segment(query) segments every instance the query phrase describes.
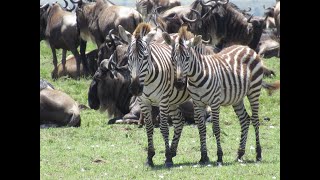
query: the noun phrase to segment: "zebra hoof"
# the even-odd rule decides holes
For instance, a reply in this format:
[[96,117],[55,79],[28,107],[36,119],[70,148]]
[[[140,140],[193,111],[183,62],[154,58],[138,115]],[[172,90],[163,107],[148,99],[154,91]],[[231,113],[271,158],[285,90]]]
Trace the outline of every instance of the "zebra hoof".
[[215,164],[219,167],[222,167],[222,162],[218,162]]
[[261,162],[262,161],[262,157],[257,157],[256,160],[257,162]]
[[243,163],[243,160],[241,158],[238,158],[234,161],[240,162],[238,163]]
[[154,167],[154,164],[152,160],[146,160],[148,161],[144,164],[149,167]]
[[205,165],[209,164],[209,158],[207,157],[205,158],[201,158],[199,162],[200,165]]
[[165,166],[166,168],[170,168],[173,167],[173,162],[165,162]]

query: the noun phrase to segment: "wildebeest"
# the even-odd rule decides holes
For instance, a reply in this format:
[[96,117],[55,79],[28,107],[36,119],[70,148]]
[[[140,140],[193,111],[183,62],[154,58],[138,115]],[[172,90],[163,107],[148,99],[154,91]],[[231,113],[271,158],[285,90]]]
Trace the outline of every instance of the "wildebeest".
[[96,43],[98,49],[103,42],[104,42],[106,37],[111,29],[115,29],[115,34],[118,34],[117,29],[118,25],[122,25],[129,29],[129,31],[133,32],[136,26],[141,22],[142,22],[142,18],[141,14],[132,8],[121,6],[115,5],[109,1],[98,0],[95,2],[86,3],[81,0],[76,1],[72,0],[70,1],[78,4],[76,11],[78,25],[80,29],[80,34],[82,38],[87,41],[91,41]]
[[142,14],[144,20],[148,19],[148,17],[147,16],[151,14],[153,9],[159,7],[158,12],[161,12],[168,9],[172,8],[176,6],[180,6],[181,5],[180,0],[136,0],[136,8],[138,12]]
[[[74,56],[72,55],[71,55],[66,58],[65,69],[63,69],[63,64],[61,63],[58,64],[57,72],[54,72],[53,70],[52,74],[54,73],[58,73],[55,75],[58,79],[59,78],[63,76],[67,76],[73,79],[77,79],[78,78],[76,64],[76,60]],[[80,74],[81,76],[85,76],[89,75],[89,74],[93,76],[97,68],[98,50],[96,49],[86,53],[86,59],[88,66],[88,70],[90,71],[86,73],[83,71],[83,67],[81,63],[80,67]]]
[[[217,46],[221,49],[229,46],[235,44],[249,45],[253,49],[255,49],[259,41],[262,31],[263,25],[262,21],[248,17],[247,11],[241,10],[234,4],[229,2],[228,0],[224,2],[216,0],[205,3],[203,0],[195,0],[190,6],[178,6],[165,11],[159,15],[160,23],[168,33],[173,33],[177,32],[181,25],[186,22],[190,23],[190,31],[194,33],[199,34],[205,39],[212,38],[211,45]],[[196,10],[194,12],[190,9]],[[199,13],[194,13],[196,11]]]
[[67,50],[71,51],[75,57],[77,61],[77,73],[80,78],[80,68],[81,60],[86,70],[87,66],[86,61],[79,54],[77,48],[80,44],[80,40],[79,31],[77,27],[76,15],[63,9],[58,3],[54,3],[50,6],[48,3],[40,7],[40,40],[46,40],[49,44],[52,52],[53,58],[54,70],[52,74],[52,78],[55,79],[57,78],[57,62],[56,49],[62,49],[62,63],[64,68],[65,66],[66,56]]
[[63,92],[55,89],[50,83],[45,80],[40,79],[40,127],[57,127],[68,126],[79,127],[81,124],[80,111],[77,102],[73,100],[70,96]]

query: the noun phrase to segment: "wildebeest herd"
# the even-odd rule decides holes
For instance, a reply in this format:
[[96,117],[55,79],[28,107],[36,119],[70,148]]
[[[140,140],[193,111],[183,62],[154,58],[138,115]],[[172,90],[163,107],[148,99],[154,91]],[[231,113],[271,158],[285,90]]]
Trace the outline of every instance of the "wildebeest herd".
[[[241,126],[241,138],[237,157],[240,162],[245,151],[248,128],[251,121],[255,129],[257,161],[262,160],[259,136],[259,99],[261,88],[267,89],[269,94],[280,88],[280,82],[267,83],[263,80],[263,76],[274,76],[274,72],[263,64],[261,57],[280,56],[280,0],[276,2],[274,7],[265,8],[264,18],[250,15],[248,10],[242,10],[228,0],[196,0],[189,5],[181,6],[180,0],[136,0],[136,9],[117,5],[108,0],[97,0],[93,2],[78,0],[70,0],[74,8],[68,8],[68,2],[63,6],[58,3],[47,3],[40,6],[40,40],[46,40],[52,51],[54,68],[51,75],[53,80],[66,76],[78,80],[82,77],[93,78],[88,89],[88,103],[90,108],[103,112],[107,111],[109,115],[115,117],[107,123],[134,123],[146,127],[148,142],[147,165],[153,166],[154,147],[153,142],[153,128],[159,126],[165,142],[165,166],[170,168],[173,164],[172,159],[176,154],[181,133],[185,123],[194,123],[198,126],[201,143],[201,158],[199,163],[204,164],[209,162],[206,145],[206,122],[211,121],[214,127],[213,131],[217,141],[217,165],[221,166],[223,153],[220,143],[219,112],[220,106],[232,106],[239,119]],[[46,80],[40,78],[40,127],[80,126],[81,122],[79,105],[69,95],[57,90]],[[249,116],[244,105],[243,97],[248,97],[253,116]],[[86,53],[86,44],[88,40],[96,44],[97,49]],[[57,63],[56,49],[62,49],[62,64]],[[169,125],[174,126],[174,135],[170,146],[169,143]],[[66,51],[71,51],[73,55],[66,57]],[[80,52],[76,49],[80,46]]]

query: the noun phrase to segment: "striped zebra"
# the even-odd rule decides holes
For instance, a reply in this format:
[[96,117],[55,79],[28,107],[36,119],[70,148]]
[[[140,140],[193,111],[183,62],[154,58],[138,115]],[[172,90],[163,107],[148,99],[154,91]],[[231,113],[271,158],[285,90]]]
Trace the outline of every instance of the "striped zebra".
[[[183,90],[179,91],[174,86],[174,70],[171,61],[171,48],[166,44],[151,42],[157,30],[151,30],[151,26],[146,23],[140,23],[132,34],[128,32],[121,26],[119,26],[119,33],[123,40],[128,41],[128,68],[130,72],[131,78],[130,90],[134,96],[138,96],[138,101],[141,108],[141,111],[145,118],[145,121],[148,143],[147,165],[154,166],[152,158],[155,154],[153,142],[154,125],[152,124],[151,115],[151,106],[159,106],[160,112],[160,128],[165,144],[165,167],[173,167],[172,157],[176,155],[177,148],[181,133],[183,128],[184,120],[178,107],[178,105],[190,99],[190,96],[187,91],[185,86]],[[174,134],[171,145],[169,147],[169,129],[167,121],[168,115],[171,117],[174,128]]]
[[[164,40],[172,46],[172,62],[175,67],[176,81],[183,84],[187,76],[187,88],[194,103],[195,117],[199,121],[198,126],[200,132],[201,152],[201,158],[200,163],[208,163],[209,159],[207,155],[206,140],[206,128],[204,118],[204,114],[206,106],[211,106],[213,126],[213,131],[216,138],[217,148],[217,157],[218,155],[217,165],[221,166],[223,162],[222,159],[223,153],[220,142],[220,137],[219,116],[220,106],[232,106],[240,121],[241,127],[241,133],[240,146],[238,152],[238,161],[242,161],[241,159],[245,152],[245,148],[249,124],[251,120],[255,129],[256,139],[256,160],[261,162],[261,147],[259,137],[259,118],[258,114],[259,106],[259,99],[261,87],[268,89],[273,86],[262,81],[264,71],[264,67],[259,57],[253,50],[246,46],[238,45],[231,46],[224,49],[218,54],[204,55],[196,52],[194,48],[201,45],[201,35],[195,36],[186,30],[186,26],[179,29],[179,36],[175,39],[170,38],[167,33],[163,33]],[[248,97],[252,111],[251,118],[246,111],[243,100],[246,95]]]

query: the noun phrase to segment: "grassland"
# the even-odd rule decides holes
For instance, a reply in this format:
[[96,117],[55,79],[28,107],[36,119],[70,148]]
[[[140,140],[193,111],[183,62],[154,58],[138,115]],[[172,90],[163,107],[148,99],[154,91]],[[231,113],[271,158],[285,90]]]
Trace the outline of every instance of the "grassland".
[[[197,128],[191,125],[184,127],[178,149],[177,156],[173,159],[174,167],[170,169],[164,168],[164,144],[159,128],[155,129],[154,137],[156,152],[154,158],[155,168],[145,167],[147,140],[144,128],[139,128],[135,125],[107,125],[108,118],[107,114],[92,110],[82,110],[81,115],[82,122],[80,128],[70,128],[40,129],[40,179],[47,179],[255,179],[280,179],[280,91],[276,92],[272,96],[268,96],[266,91],[262,90],[260,101],[260,133],[263,161],[255,164],[255,142],[254,129],[250,126],[244,163],[235,162],[240,135],[240,126],[236,116],[231,107],[222,107],[220,114],[222,147],[224,152],[224,167],[218,167],[214,165],[217,158],[215,139],[212,132],[212,123],[207,124],[207,137],[208,155],[212,164],[202,167],[196,164],[200,158],[200,146]],[[53,68],[51,50],[42,42],[40,46],[40,77],[49,80],[58,89],[67,93],[81,104],[87,105],[87,95],[91,79],[85,79],[78,81],[66,78],[62,78],[56,81],[51,81],[51,72]],[[271,82],[280,79],[280,58],[272,58],[264,60],[265,65],[276,71],[276,76],[272,79],[267,78],[266,81]],[[89,44],[87,49],[92,50],[95,45]],[[263,121],[264,117],[269,117],[271,121]],[[58,51],[58,58],[61,58],[61,51]],[[170,136],[174,131],[170,126]],[[249,107],[247,100],[245,106]]]

